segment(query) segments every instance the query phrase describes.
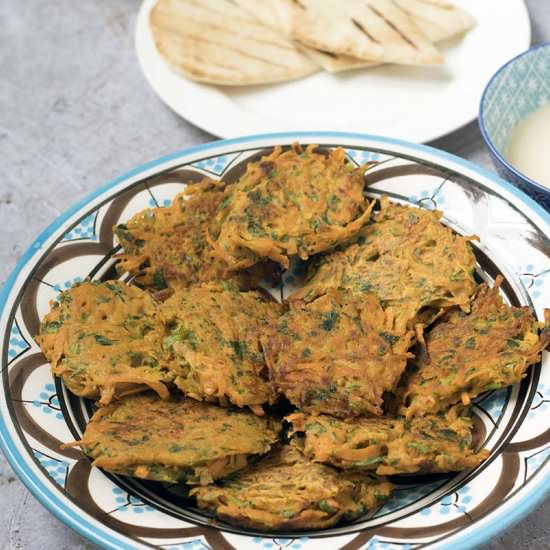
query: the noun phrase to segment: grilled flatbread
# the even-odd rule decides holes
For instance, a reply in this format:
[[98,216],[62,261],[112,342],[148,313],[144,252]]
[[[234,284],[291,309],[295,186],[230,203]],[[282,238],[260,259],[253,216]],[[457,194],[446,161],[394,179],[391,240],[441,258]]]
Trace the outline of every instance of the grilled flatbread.
[[475,21],[471,15],[465,11],[444,0],[394,0],[397,5],[410,16],[414,18],[416,24],[429,40],[433,42],[441,41],[471,29],[475,25]]
[[442,62],[442,57],[411,17],[392,0],[368,0],[368,2],[357,2],[353,0],[298,0],[291,10],[286,10],[290,36],[313,49],[349,56],[372,62],[388,62],[417,65],[438,64]]
[[[295,11],[300,9],[293,0],[233,0],[234,2],[254,16],[260,22],[282,33],[288,37],[290,33],[291,23]],[[367,67],[376,64],[348,56],[336,54],[332,52],[319,50],[311,48],[297,42],[296,46],[313,62],[320,67],[329,72],[336,72]]]
[[[331,51],[312,48],[299,44],[305,54],[317,64],[325,70],[329,72],[338,72],[372,66],[376,64],[360,59],[346,55],[337,54]],[[286,35],[290,37],[294,18],[299,17],[300,13],[303,9],[298,3],[293,0],[261,0],[261,4],[270,4],[272,11],[276,13],[279,27]],[[242,3],[249,2],[256,4],[255,0],[236,0]]]
[[194,80],[219,85],[241,85],[258,84],[299,78],[317,71],[317,66],[290,41],[279,33],[263,25],[247,12],[228,0],[159,0],[151,11],[150,26],[157,49],[173,69]]

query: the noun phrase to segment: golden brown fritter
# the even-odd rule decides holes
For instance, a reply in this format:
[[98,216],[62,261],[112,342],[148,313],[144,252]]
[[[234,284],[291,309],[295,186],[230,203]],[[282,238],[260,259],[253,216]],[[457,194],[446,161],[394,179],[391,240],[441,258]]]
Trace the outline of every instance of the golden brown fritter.
[[455,407],[444,414],[406,420],[402,417],[362,418],[342,420],[326,415],[307,415],[296,412],[285,419],[293,425],[293,433],[303,433],[304,437],[295,441],[307,457],[316,462],[326,463],[343,469],[372,471],[382,475],[422,473],[443,473],[473,468],[489,455],[486,451],[474,452],[472,438],[472,422],[468,414]]
[[276,396],[268,380],[266,365],[260,342],[260,334],[268,322],[275,320],[281,312],[281,305],[272,301],[266,301],[263,295],[255,291],[242,292],[229,283],[216,284],[211,283],[177,292],[162,305],[162,315],[169,333],[164,342],[164,348],[171,352],[169,367],[176,377],[174,382],[180,390],[190,397],[200,400],[216,401],[223,405],[250,406],[257,414],[262,414],[262,404],[274,402]]
[[247,411],[236,411],[186,398],[176,401],[160,400],[155,394],[143,394],[124,398],[117,402],[99,409],[92,418],[81,441],[77,443],[93,461],[93,465],[113,473],[157,481],[172,482],[185,481],[189,484],[205,484],[243,468],[248,464],[249,457],[266,453],[277,439],[280,428],[279,423],[266,416],[261,418]]
[[319,265],[306,285],[290,299],[310,299],[329,287],[350,289],[356,293],[373,292],[378,296],[385,310],[390,311],[394,318],[396,330],[402,330],[406,327],[412,328],[416,323],[430,323],[436,316],[439,309],[457,305],[467,311],[476,286],[473,276],[475,258],[468,241],[440,223],[441,212],[391,204],[385,197],[381,199],[381,209],[370,223],[365,226],[349,246],[326,255],[319,260]]
[[291,403],[308,412],[326,413],[341,417],[360,415],[366,413],[381,415],[383,395],[385,391],[393,391],[406,366],[412,333],[397,333],[391,329],[391,323],[373,294],[366,294],[358,298],[348,291],[329,289],[327,293],[310,302],[295,301],[291,304],[289,312],[283,315],[262,340],[271,378],[276,387],[284,393]]
[[122,272],[126,271],[137,276],[137,280],[142,284],[160,290],[167,286],[186,287],[190,285],[217,279],[227,279],[230,275],[227,264],[214,257],[212,248],[207,241],[207,227],[215,215],[223,199],[223,183],[207,179],[199,183],[188,185],[183,192],[175,197],[170,207],[164,208],[149,208],[137,214],[124,224],[118,225],[113,229],[125,251],[119,255],[118,269]]
[[256,464],[214,485],[194,488],[190,494],[196,496],[199,507],[212,511],[221,519],[249,528],[278,530],[315,529],[330,527],[342,519],[352,519],[383,504],[392,491],[392,486],[387,480],[365,473],[340,472],[331,467],[311,462],[290,444],[275,449]]
[[104,282],[87,282],[77,285],[59,295],[58,300],[51,303],[51,310],[42,321],[39,335],[36,340],[52,367],[52,372],[63,379],[68,388],[78,396],[90,398],[101,398],[102,405],[108,403],[113,397],[141,391],[150,388],[166,399],[170,395],[165,384],[171,381],[172,375],[161,367],[163,328],[158,318],[157,305],[148,293],[136,287],[126,285],[120,281]]
[[249,163],[246,172],[237,183],[226,190],[222,206],[210,229],[212,240],[218,257],[233,269],[244,269],[264,259],[270,259],[288,268],[288,257],[294,255],[306,259],[313,254],[329,249],[354,235],[369,217],[372,206],[363,196],[365,167],[355,167],[346,158],[344,150],[340,148],[332,150],[327,156],[314,152],[315,146],[310,146],[304,151],[296,144],[292,150],[283,152],[279,146],[269,155],[256,162]]
[[519,382],[523,377],[527,368],[540,359],[540,353],[550,340],[550,328],[548,324],[539,337],[539,330],[543,328],[543,323],[538,323],[528,307],[516,308],[504,304],[498,290],[502,280],[498,278],[492,290],[486,283],[480,286],[470,314],[455,310],[450,312],[437,323],[422,342],[413,367],[405,376],[398,393],[401,401],[399,412],[409,418],[445,410],[451,405],[461,401],[466,404],[482,392],[502,388]]

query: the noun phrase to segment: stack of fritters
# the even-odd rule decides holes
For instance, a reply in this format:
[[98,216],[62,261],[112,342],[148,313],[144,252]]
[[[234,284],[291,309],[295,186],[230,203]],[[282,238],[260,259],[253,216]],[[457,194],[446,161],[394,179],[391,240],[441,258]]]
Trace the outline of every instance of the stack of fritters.
[[[393,485],[383,476],[454,472],[475,467],[489,454],[476,443],[469,404],[480,393],[519,382],[550,340],[550,329],[537,322],[529,309],[506,306],[499,295],[500,277],[492,288],[474,281],[475,259],[468,240],[441,224],[441,212],[393,204],[383,197],[377,212],[363,194],[363,168],[350,164],[341,148],[329,152],[295,146],[250,163],[238,181],[227,185],[209,180],[190,185],[169,208],[148,209],[115,228],[123,248],[118,268],[131,274],[141,287],[115,281],[82,283],[61,294],[44,320],[37,340],[56,373],[76,395],[99,400],[99,407],[78,444],[100,467],[112,472],[167,483],[186,482],[199,505],[225,520],[251,528],[277,530],[324,528],[376,509],[389,497]],[[287,268],[292,255],[309,261],[309,280],[284,304],[277,303],[261,290],[248,288],[276,262]]]

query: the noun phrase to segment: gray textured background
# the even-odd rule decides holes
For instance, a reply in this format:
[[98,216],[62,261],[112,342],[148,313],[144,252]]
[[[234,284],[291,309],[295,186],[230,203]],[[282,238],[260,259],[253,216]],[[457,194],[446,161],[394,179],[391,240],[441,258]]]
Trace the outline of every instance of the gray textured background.
[[[187,146],[210,141],[212,137],[177,117],[162,104],[143,79],[135,58],[132,39],[134,23],[139,1],[132,0],[0,0],[0,215],[4,236],[0,241],[0,284],[4,282],[20,255],[43,228],[70,205],[105,181],[145,161]],[[0,455],[0,542],[2,549],[40,549],[44,550],[89,549],[94,547],[58,521],[35,500],[16,478],[4,458]],[[550,511],[545,504],[521,523],[486,546],[483,550],[550,549]],[[437,141],[434,145],[492,169],[476,124],[471,124]],[[527,0],[532,19],[534,43],[550,40],[550,0]]]

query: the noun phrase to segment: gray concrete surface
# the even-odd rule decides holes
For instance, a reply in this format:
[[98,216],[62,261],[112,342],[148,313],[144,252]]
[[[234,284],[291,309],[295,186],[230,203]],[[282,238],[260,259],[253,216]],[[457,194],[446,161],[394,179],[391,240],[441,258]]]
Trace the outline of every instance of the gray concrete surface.
[[[142,162],[183,147],[212,140],[211,136],[183,121],[165,107],[142,79],[134,54],[132,37],[139,0],[0,0],[0,217],[3,233],[0,243],[0,284],[4,282],[18,258],[40,231],[72,203],[105,181]],[[14,475],[4,458],[0,456],[0,544],[2,549],[32,550],[92,549],[91,545],[55,519],[28,492]],[[485,546],[483,550],[550,549],[550,508],[545,504],[515,527]],[[476,125],[472,124],[432,144],[492,169]],[[534,43],[550,39],[550,3],[546,0],[528,0],[534,31]]]

